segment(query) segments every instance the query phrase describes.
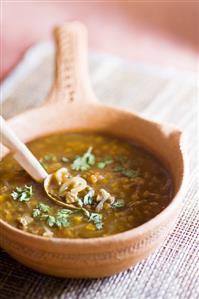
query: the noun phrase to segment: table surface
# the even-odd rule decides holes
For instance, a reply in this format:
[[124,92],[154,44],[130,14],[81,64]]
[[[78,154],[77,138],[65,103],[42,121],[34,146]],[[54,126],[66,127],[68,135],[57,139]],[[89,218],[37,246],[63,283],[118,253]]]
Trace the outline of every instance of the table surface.
[[[188,155],[190,159],[190,169],[189,186],[183,199],[182,209],[174,230],[170,233],[160,248],[148,258],[127,271],[109,278],[88,280],[84,279],[77,280],[56,278],[37,273],[20,264],[7,255],[4,251],[0,249],[0,298],[27,298],[65,298],[74,299],[78,298],[93,299],[126,299],[165,298],[169,299],[184,298],[199,298],[199,202],[197,196],[197,119],[197,83],[195,75],[189,72],[183,73],[173,69],[164,69],[153,66],[138,64],[129,65],[121,59],[101,54],[91,53],[89,57],[90,70],[93,87],[98,97],[102,102],[133,110],[144,116],[162,122],[173,123],[183,130],[187,136],[188,144]],[[27,53],[23,61],[2,86],[3,94],[1,112],[6,119],[29,108],[40,104],[49,90],[53,75],[53,45],[41,44]]]

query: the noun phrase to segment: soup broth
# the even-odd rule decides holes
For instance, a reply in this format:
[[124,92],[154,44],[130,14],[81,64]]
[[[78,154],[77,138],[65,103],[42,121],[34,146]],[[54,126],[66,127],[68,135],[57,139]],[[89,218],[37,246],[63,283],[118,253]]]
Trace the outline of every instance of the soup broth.
[[[173,193],[171,176],[162,164],[153,156],[141,148],[129,142],[99,133],[61,133],[37,139],[27,145],[49,174],[61,169],[68,173],[68,183],[65,187],[63,200],[78,206],[78,210],[64,208],[50,200],[44,190],[43,184],[34,181],[9,154],[0,162],[0,218],[15,227],[30,233],[46,237],[73,238],[81,238],[104,237],[125,231],[136,227],[148,221],[162,211],[170,203]],[[78,192],[74,191],[73,177],[78,181],[84,182],[86,187]]]

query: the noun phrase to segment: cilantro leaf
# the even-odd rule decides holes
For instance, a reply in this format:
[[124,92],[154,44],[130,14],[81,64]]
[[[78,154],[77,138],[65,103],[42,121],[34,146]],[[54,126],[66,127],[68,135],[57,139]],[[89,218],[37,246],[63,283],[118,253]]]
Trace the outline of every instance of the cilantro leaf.
[[95,213],[90,213],[89,220],[89,222],[93,222],[98,230],[101,230],[103,228],[102,215],[103,214]]
[[125,203],[123,199],[119,199],[115,201],[112,205],[113,208],[121,208],[125,206]]
[[114,169],[115,172],[122,172],[124,169],[125,168],[121,165],[117,165]]
[[37,206],[37,207],[41,212],[48,213],[50,208],[48,205],[41,203],[40,202]]
[[39,217],[40,220],[44,220],[50,227],[55,227],[55,226],[59,228],[63,227],[67,227],[70,225],[69,218],[70,214],[73,213],[71,210],[67,209],[63,209],[59,210],[55,216],[49,215],[50,208],[48,205],[41,203],[40,202],[32,212],[32,216],[35,218]]
[[115,167],[114,170],[115,172],[119,172],[123,175],[130,178],[134,178],[138,176],[139,176],[140,172],[139,170],[127,169],[122,166],[123,165],[119,165]]
[[97,229],[97,230],[101,230],[103,227],[103,223],[101,222],[96,222],[95,225]]
[[36,218],[40,216],[41,215],[41,211],[37,208],[35,208],[34,210],[33,208],[32,214],[33,218]]
[[82,211],[88,219],[89,222],[93,222],[95,225],[97,229],[97,230],[101,230],[102,229],[104,224],[103,223],[102,218],[102,214],[89,212],[89,211],[84,208],[82,208]]
[[53,227],[55,225],[56,221],[55,217],[53,216],[48,216],[47,220],[47,224],[51,227]]
[[103,160],[105,161],[101,161],[97,163],[97,167],[100,169],[102,169],[106,167],[108,165],[114,162],[112,161],[114,160]]
[[93,189],[89,190],[88,193],[84,196],[83,200],[83,204],[86,205],[91,205],[93,203],[93,199],[94,193],[95,193]]
[[89,147],[89,148],[86,153],[83,154],[83,156],[78,156],[73,162],[71,166],[72,169],[78,171],[84,171],[89,169],[90,167],[91,166],[95,164],[95,155],[91,153],[92,151],[92,147]]
[[26,202],[30,200],[32,196],[33,192],[32,190],[32,186],[28,186],[26,185],[23,187],[16,187],[16,189],[11,193],[11,197],[15,200],[17,200],[21,202]]
[[68,217],[72,212],[72,211],[65,209],[61,210],[57,213],[57,214],[55,218],[55,225],[60,228],[62,227],[66,227],[70,226],[69,218]]
[[57,215],[59,216],[60,215],[68,215],[72,213],[72,211],[68,209],[62,209],[60,210],[59,210]]
[[43,156],[45,157],[41,158],[46,161],[52,162],[56,162],[57,161],[57,157],[53,154],[47,154]]
[[45,219],[46,217],[47,216],[42,213],[48,213],[50,209],[51,208],[47,205],[42,203],[40,203],[35,207],[37,208],[33,209],[32,214],[33,218],[36,218],[40,216],[40,217]]
[[130,178],[134,178],[138,176],[139,176],[140,173],[139,170],[128,169],[124,169],[122,172],[123,175],[129,177]]

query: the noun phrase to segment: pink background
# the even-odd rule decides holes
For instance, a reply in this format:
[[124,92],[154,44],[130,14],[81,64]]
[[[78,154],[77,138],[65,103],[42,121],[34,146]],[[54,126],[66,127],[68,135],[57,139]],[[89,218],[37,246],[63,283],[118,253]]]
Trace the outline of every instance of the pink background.
[[196,61],[198,50],[198,30],[197,26],[198,16],[198,8],[197,1],[143,1],[121,1],[117,2],[107,1],[78,1],[67,1],[69,2],[49,1],[9,2],[4,1],[2,5],[2,31],[1,29],[2,61],[0,79],[4,78],[22,56],[26,49],[36,42],[50,37],[52,27],[65,21],[78,20],[83,22],[87,25],[89,32],[89,48],[100,50],[119,55],[132,61],[148,63],[153,63],[166,66],[173,66],[182,69],[196,71],[197,67]]

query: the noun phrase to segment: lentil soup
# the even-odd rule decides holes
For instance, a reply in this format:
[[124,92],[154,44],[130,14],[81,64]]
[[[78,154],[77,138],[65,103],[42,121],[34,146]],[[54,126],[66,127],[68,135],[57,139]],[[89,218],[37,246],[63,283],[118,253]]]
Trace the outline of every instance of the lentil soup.
[[50,200],[44,190],[43,184],[35,182],[19,165],[9,153],[0,163],[0,218],[13,226],[28,232],[46,237],[79,238],[104,237],[131,229],[140,225],[154,217],[164,209],[170,203],[173,193],[172,181],[169,173],[159,161],[149,153],[134,144],[117,138],[99,133],[60,133],[38,139],[29,143],[28,146],[39,160],[48,173],[52,173],[52,179],[49,188],[49,192],[59,192],[60,197],[63,201],[76,207],[76,209],[64,208]]

